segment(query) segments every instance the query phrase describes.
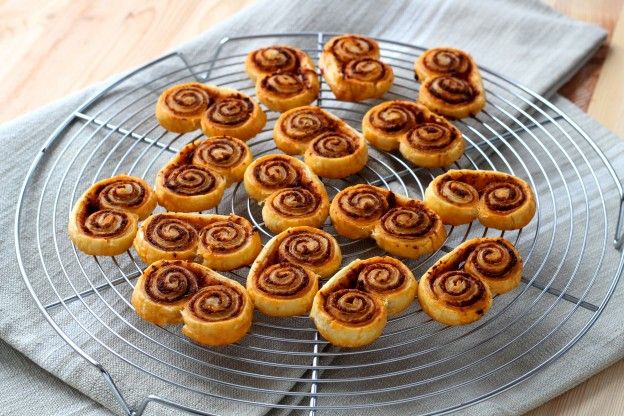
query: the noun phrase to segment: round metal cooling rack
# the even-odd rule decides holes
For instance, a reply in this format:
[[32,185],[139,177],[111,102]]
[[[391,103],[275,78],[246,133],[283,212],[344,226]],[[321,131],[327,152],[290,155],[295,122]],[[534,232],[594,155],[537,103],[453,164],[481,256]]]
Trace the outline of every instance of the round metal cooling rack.
[[[319,337],[308,317],[277,319],[256,314],[251,332],[241,343],[218,349],[200,347],[182,336],[178,327],[158,327],[137,318],[129,301],[134,281],[144,267],[132,251],[116,257],[91,257],[78,252],[66,238],[67,217],[76,198],[94,181],[123,171],[153,181],[159,168],[184,144],[200,136],[196,133],[178,135],[162,130],[152,112],[159,93],[170,84],[194,80],[232,87],[254,96],[254,87],[243,71],[244,53],[258,46],[276,43],[297,45],[316,58],[329,35],[318,33],[260,35],[223,39],[211,59],[191,60],[179,53],[169,54],[124,76],[81,105],[57,128],[35,158],[24,183],[18,204],[15,231],[16,249],[24,280],[41,311],[60,336],[102,374],[125,414],[142,415],[150,402],[200,414],[261,413],[273,408],[313,414],[339,409],[359,409],[366,414],[385,414],[394,409],[416,414],[445,413],[470,406],[511,388],[558,359],[584,335],[601,314],[622,272],[621,238],[617,238],[622,187],[607,159],[573,120],[540,95],[482,67],[489,105],[478,116],[457,122],[469,147],[456,167],[503,170],[527,179],[536,191],[539,209],[535,219],[523,230],[503,233],[482,228],[478,223],[449,228],[447,242],[436,254],[407,263],[419,277],[435,260],[465,239],[477,236],[504,235],[518,246],[526,262],[522,287],[495,299],[493,309],[479,322],[463,327],[446,327],[429,320],[415,302],[408,311],[390,321],[381,339],[366,348],[351,350],[334,348]],[[342,180],[325,180],[330,196],[349,184],[367,182],[420,199],[429,180],[444,171],[413,168],[394,153],[380,152],[371,148],[369,165],[359,174]],[[381,39],[382,58],[395,69],[395,84],[385,99],[415,99],[418,89],[411,66],[423,48]],[[271,234],[263,225],[258,205],[250,201],[239,183],[228,190],[216,212],[232,212],[249,218],[267,241]],[[337,102],[325,84],[317,103],[359,128],[363,114],[377,102],[351,103]],[[381,252],[372,242],[339,239],[346,262]],[[249,143],[255,156],[276,151],[270,136],[277,113],[268,112],[268,127]],[[248,267],[228,275],[243,283]]]

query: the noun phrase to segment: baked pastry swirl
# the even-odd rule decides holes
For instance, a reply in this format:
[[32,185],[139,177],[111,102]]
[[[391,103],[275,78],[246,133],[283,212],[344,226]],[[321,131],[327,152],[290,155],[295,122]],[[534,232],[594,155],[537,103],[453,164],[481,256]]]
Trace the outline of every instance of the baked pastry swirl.
[[382,188],[364,184],[359,184],[343,189],[334,197],[330,206],[330,216],[333,226],[339,234],[352,239],[371,237],[376,241],[377,245],[392,254],[410,258],[416,258],[422,255],[433,252],[441,246],[446,238],[446,232],[439,216],[421,201],[404,197]]
[[364,139],[358,132],[341,119],[318,107],[306,106],[292,109],[282,114],[275,123],[274,130],[274,141],[279,149],[289,154],[304,154],[304,161],[317,175],[330,178],[343,178],[359,172],[366,164],[368,160],[368,148]]
[[337,99],[348,101],[358,101],[373,98],[381,98],[390,88],[394,79],[393,71],[391,66],[380,61],[380,51],[378,43],[371,38],[357,35],[345,34],[331,39],[325,44],[319,60],[319,66],[324,77]]
[[417,78],[421,83],[419,94],[419,101],[437,113],[457,119],[477,114],[485,105],[485,92],[477,65],[468,53],[454,48],[433,48],[427,50],[415,61],[414,68]]
[[535,196],[530,186],[522,179],[502,172],[474,170],[451,170],[435,178],[426,188],[424,201],[426,206],[438,213],[444,223],[454,225],[466,224],[477,218],[485,226],[505,230],[518,229],[527,225],[533,217],[536,211]]
[[191,132],[201,127],[206,136],[233,136],[243,140],[248,140],[262,130],[266,122],[266,116],[258,104],[248,96],[232,89],[197,83],[186,83],[173,86],[165,90],[159,97],[156,107],[156,116],[160,124],[167,130],[179,133]]
[[234,215],[165,213],[150,216],[142,224],[134,241],[134,246],[139,256],[147,265],[159,260],[166,260],[183,259],[187,260],[200,259],[203,265],[219,271],[227,271],[236,269],[249,264],[255,259],[261,248],[261,240],[247,219]]
[[434,114],[422,104],[403,100],[393,100],[384,102],[370,109],[363,118],[362,125],[362,131],[365,138],[374,146],[382,150],[389,151],[398,149],[405,158],[416,165],[430,168],[447,166],[460,158],[464,152],[465,144],[460,130],[443,117]]
[[329,211],[329,200],[324,185],[308,166],[296,158],[285,155],[265,155],[253,161],[244,173],[244,185],[249,197],[263,204],[262,215],[265,224],[269,230],[278,233],[288,228],[300,225],[319,227],[325,222]]
[[247,145],[239,139],[227,136],[217,136],[212,138],[196,140],[184,146],[158,173],[156,183],[156,192],[159,204],[170,211],[179,212],[196,212],[210,209],[218,205],[226,188],[230,184],[241,180],[245,169],[251,163],[252,155]]
[[126,175],[118,175],[97,182],[88,188],[77,201],[70,215],[68,226],[68,233],[71,240],[79,250],[87,254],[109,256],[118,255],[130,248],[137,232],[138,222],[148,216],[156,206],[156,194],[143,179]]
[[423,275],[418,286],[418,297],[422,308],[431,318],[448,325],[458,325],[471,323],[481,318],[490,309],[492,302],[492,294],[502,294],[514,289],[520,282],[523,267],[520,254],[510,242],[500,237],[493,238],[478,238],[466,241],[441,258]]
[[380,336],[386,324],[387,316],[395,315],[406,309],[413,301],[416,295],[418,285],[410,269],[397,259],[390,257],[373,257],[365,260],[357,259],[335,274],[316,294],[310,314],[320,334],[334,345],[344,347],[358,347],[372,343]]
[[312,59],[300,49],[288,46],[276,45],[254,50],[249,53],[245,61],[245,68],[249,76],[256,84],[256,94],[259,100],[271,110],[282,112],[296,107],[310,104],[317,98],[320,88],[319,80]]
[[262,313],[272,316],[289,316],[300,315],[308,312],[318,288],[318,279],[330,276],[338,269],[342,259],[340,249],[335,239],[326,232],[312,227],[302,226],[290,228],[272,238],[265,246],[254,262],[248,275],[247,282],[247,289],[256,306]]

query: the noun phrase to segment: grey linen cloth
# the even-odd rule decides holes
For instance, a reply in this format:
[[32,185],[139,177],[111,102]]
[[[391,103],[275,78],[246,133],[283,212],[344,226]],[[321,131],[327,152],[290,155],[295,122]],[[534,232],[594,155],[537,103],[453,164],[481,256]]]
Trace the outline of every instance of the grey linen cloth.
[[[254,33],[312,31],[361,33],[421,46],[451,45],[471,51],[479,63],[544,94],[554,90],[569,78],[606,38],[603,30],[562,16],[536,1],[521,2],[503,1],[377,1],[373,2],[299,1],[260,1],[192,41],[177,48],[191,63],[210,59],[221,37]],[[12,237],[1,241],[3,257],[0,272],[5,283],[0,288],[0,349],[2,356],[0,372],[4,393],[0,399],[0,414],[29,414],[36,402],[44,414],[95,414],[122,411],[98,371],[81,358],[62,340],[44,319],[21,281]],[[561,393],[624,356],[622,337],[623,291],[618,289],[603,315],[583,339],[560,359],[525,382],[467,410],[467,414],[510,414],[526,411]],[[1,230],[11,237],[18,191],[33,156],[54,129],[77,107],[106,83],[88,89],[0,127],[0,143],[11,156],[2,163],[0,170],[10,187],[3,187]],[[100,361],[113,377],[131,407],[135,407],[150,393],[185,402],[188,406],[222,414],[262,414],[266,409],[194,395],[185,401],[185,391],[165,391],[161,383],[115,358],[90,339],[69,317],[52,311],[65,329],[75,326],[74,341]],[[554,102],[585,129],[605,152],[620,176],[624,175],[623,143],[564,99],[555,96]],[[122,299],[108,291],[100,296],[111,306],[108,315],[116,313],[127,320],[125,326],[114,316],[105,322],[122,336],[133,337],[126,333],[128,322],[157,337],[157,331],[136,319]],[[190,345],[184,351],[211,366],[222,381],[240,383],[240,379],[218,372],[219,365],[232,365],[226,354],[237,354],[236,348],[223,350],[222,357],[199,353]],[[281,381],[258,380],[258,387],[305,392],[310,386]],[[108,337],[93,318],[107,312],[105,307],[87,302],[97,313],[82,317],[87,329],[94,328],[97,336]],[[132,78],[138,82],[180,67],[167,61]],[[427,412],[429,401],[398,405],[396,411],[410,413]],[[276,395],[269,400],[277,404],[307,404],[308,397]],[[243,53],[268,41],[229,44],[227,54]],[[607,188],[610,234],[617,205],[613,197],[614,187]],[[566,339],[541,344],[538,352],[546,356],[556,351]],[[276,370],[276,376],[298,378],[304,373],[296,368],[292,370]],[[606,264],[605,276],[613,276],[617,255],[612,253]],[[170,156],[163,154],[152,167],[138,166],[151,174]],[[26,252],[36,256],[36,241],[20,241]],[[157,404],[150,404],[148,414],[161,414],[172,410]],[[60,249],[69,250],[62,225],[58,225]],[[520,362],[508,372],[511,378],[526,365],[529,370],[531,362]],[[219,395],[221,386],[200,385],[195,387]],[[333,397],[318,398],[326,405],[345,405]],[[271,345],[255,338],[246,342],[267,348]],[[375,381],[358,383],[357,388],[372,389]],[[301,364],[301,360],[286,357],[281,364]],[[97,276],[98,272],[93,264],[87,264],[87,272]],[[321,359],[321,364],[344,364],[341,357],[332,362]],[[322,385],[320,392],[332,392],[332,385]],[[544,229],[554,220],[545,214]],[[34,186],[42,186],[42,179],[35,176]],[[488,380],[484,379],[479,388],[488,389]],[[79,315],[79,304],[68,308]],[[374,414],[389,410],[382,407],[369,413]],[[581,325],[587,320],[585,315],[574,324]],[[276,359],[258,353],[258,359]],[[72,201],[62,201],[66,211]],[[126,287],[122,293],[127,299],[130,292]],[[53,241],[43,240],[47,250]],[[25,357],[53,375],[40,370]],[[406,383],[412,382],[407,376],[399,380]],[[40,275],[31,275],[31,279],[45,279]],[[571,287],[570,291],[582,291],[582,287]],[[136,345],[142,346],[143,339],[135,339]],[[529,244],[527,239],[520,238],[521,244]],[[332,376],[331,369],[321,375]],[[101,175],[110,174],[107,166]],[[293,350],[308,347],[294,345]],[[539,275],[549,276],[548,269]],[[79,128],[71,126],[70,134]],[[562,316],[569,311],[562,307]],[[383,400],[397,399],[391,395]],[[565,249],[557,245],[554,251]],[[531,140],[520,133],[523,140]]]

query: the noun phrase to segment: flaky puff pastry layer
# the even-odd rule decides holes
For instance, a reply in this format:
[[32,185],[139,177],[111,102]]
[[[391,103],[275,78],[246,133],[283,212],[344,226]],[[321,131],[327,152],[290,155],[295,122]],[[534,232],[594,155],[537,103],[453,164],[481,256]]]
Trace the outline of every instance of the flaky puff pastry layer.
[[389,257],[374,257],[364,260],[357,259],[336,273],[319,291],[315,297],[310,314],[320,334],[334,345],[344,347],[360,347],[374,342],[382,333],[387,321],[387,317],[402,312],[413,302],[418,285],[411,271],[399,260]]
[[254,302],[255,306],[264,314],[272,316],[291,316],[304,314],[308,312],[318,288],[318,279],[328,277],[337,270],[342,260],[341,252],[337,242],[332,236],[321,230],[306,226],[291,228],[273,237],[265,246],[252,265],[247,280],[247,289]]
[[486,314],[492,303],[492,294],[505,293],[517,287],[521,278],[523,266],[520,254],[510,242],[500,237],[493,238],[476,238],[462,243],[435,263],[420,279],[418,289],[418,297],[422,308],[431,318],[448,325],[462,325],[476,321]]
[[301,225],[320,227],[325,221],[328,215],[329,207],[329,200],[324,186],[316,175],[306,164],[291,156],[285,155],[265,155],[253,161],[245,171],[244,180],[244,187],[251,198],[263,204],[262,214],[265,225],[272,231],[278,233],[290,227]]
[[156,104],[156,116],[160,124],[167,130],[179,133],[189,132],[201,127],[206,136],[217,136],[224,135],[236,137],[242,140],[247,140],[253,137],[262,130],[266,122],[266,116],[258,104],[248,96],[232,89],[197,83],[177,84],[163,91]]
[[262,248],[261,239],[250,223],[245,218],[233,215],[170,213],[151,215],[142,224],[134,241],[134,246],[138,254],[145,263],[150,264],[158,260],[193,259],[201,259],[202,264],[215,270],[224,271],[233,270],[249,264],[253,261]]
[[415,258],[435,251],[442,245],[446,238],[446,232],[439,216],[433,211],[425,207],[422,201],[407,198],[382,188],[364,184],[359,184],[343,189],[334,197],[330,206],[330,215],[333,226],[340,235],[354,239],[372,237],[381,248],[394,255],[411,258]]
[[382,150],[389,151],[398,149],[405,158],[416,165],[430,168],[446,166],[456,161],[463,155],[465,146],[461,131],[443,117],[435,114],[422,104],[403,100],[393,100],[384,102],[371,108],[365,115],[362,121],[362,131],[365,138],[374,146]]
[[306,53],[297,48],[281,45],[274,45],[251,51],[247,56],[245,62],[245,69],[249,76],[256,84],[256,94],[259,100],[271,110],[282,112],[297,107],[310,104],[317,98],[320,88],[319,80],[312,60]]
[[515,176],[500,172],[483,170],[450,170],[436,178],[426,187],[424,202],[431,209],[438,213],[445,224],[458,225],[470,222],[476,218],[485,226],[505,230],[518,229],[527,225],[535,215],[536,209],[535,195],[527,182]]
[[319,60],[319,66],[324,77],[337,99],[348,101],[358,101],[373,98],[380,98],[391,88],[394,78],[392,67],[380,61],[380,55],[379,46],[376,41],[371,38],[357,35],[346,34],[332,38],[325,44]]
[[282,114],[275,123],[274,130],[274,141],[279,149],[289,154],[304,154],[304,161],[317,175],[334,179],[347,177],[360,171],[366,164],[368,160],[368,147],[362,135],[341,119],[318,107],[306,106],[292,109]]
[[414,69],[417,77],[421,83],[418,100],[435,112],[447,116],[459,119],[476,114],[484,108],[486,101],[484,88],[479,70],[473,58],[467,53],[459,49],[444,47],[427,49],[415,62]]
[[77,201],[70,215],[68,226],[69,237],[79,250],[87,254],[109,256],[121,254],[131,246],[137,232],[138,222],[148,216],[156,206],[156,194],[143,179],[126,175],[118,175],[97,182],[88,188]]

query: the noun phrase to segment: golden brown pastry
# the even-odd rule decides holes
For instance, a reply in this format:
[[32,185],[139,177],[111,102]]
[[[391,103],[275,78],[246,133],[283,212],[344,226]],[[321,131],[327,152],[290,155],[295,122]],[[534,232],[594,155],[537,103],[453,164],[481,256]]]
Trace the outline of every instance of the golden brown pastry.
[[184,146],[158,173],[156,184],[156,194],[160,205],[173,212],[194,212],[208,210],[218,205],[227,186],[232,183],[241,180],[247,166],[251,163],[252,157],[251,152],[246,144],[238,139],[226,136],[217,136],[212,138],[196,140]]
[[202,259],[203,265],[215,270],[224,271],[236,269],[249,264],[254,260],[261,248],[261,241],[258,233],[254,231],[250,223],[244,218],[234,215],[167,213],[149,216],[142,224],[134,241],[134,246],[138,254],[147,265],[159,260],[167,260],[182,259],[191,260],[197,258]]
[[166,129],[174,132],[183,133],[195,130],[200,127],[207,136],[233,136],[243,140],[248,140],[262,130],[266,122],[266,116],[257,103],[248,96],[232,89],[197,83],[187,83],[173,86],[165,90],[160,96],[156,106],[156,116],[160,124]]
[[143,179],[125,175],[119,175],[99,181],[89,187],[76,203],[70,216],[68,227],[69,237],[79,250],[87,254],[110,256],[121,254],[131,246],[137,232],[138,222],[148,216],[156,206],[156,195],[150,187]]
[[206,276],[204,287],[192,296],[181,313],[184,324],[181,332],[201,345],[215,346],[226,345],[239,341],[251,329],[253,314],[253,304],[244,287],[237,282],[213,272]]
[[293,157],[285,155],[265,155],[253,161],[244,173],[244,186],[249,196],[253,199],[264,204],[262,214],[265,225],[273,232],[278,233],[290,227],[301,225],[320,227],[325,221],[328,215],[329,207],[329,200],[324,185],[306,164]]
[[462,156],[465,146],[460,130],[442,117],[433,113],[421,104],[413,102],[400,100],[393,100],[384,102],[370,109],[364,117],[362,123],[363,136],[374,146],[382,150],[390,151],[398,148],[402,155],[408,160],[418,166],[433,168],[446,166],[456,161]]
[[256,83],[256,94],[259,100],[271,110],[282,112],[300,106],[307,105],[316,100],[320,89],[320,83],[314,67],[314,63],[306,53],[297,48],[279,45],[275,45],[254,50],[248,54],[245,63],[246,70],[251,79]]
[[247,279],[247,289],[256,306],[262,313],[272,316],[289,316],[300,315],[308,312],[318,288],[318,277],[328,277],[338,269],[342,259],[340,249],[335,239],[324,231],[309,227],[303,226],[291,228],[273,237],[266,245],[253,263]]
[[275,123],[274,130],[274,139],[277,147],[288,154],[304,154],[304,161],[317,175],[330,178],[343,178],[359,172],[366,164],[368,160],[368,149],[364,138],[354,129],[341,119],[320,108],[312,106],[295,108],[282,114]]
[[413,258],[436,251],[446,239],[446,232],[439,216],[433,211],[427,208],[421,201],[404,197],[382,188],[364,184],[359,184],[344,189],[337,194],[332,201],[330,208],[330,216],[334,227],[339,234],[351,239],[372,237],[381,248],[394,255]]
[[379,46],[374,39],[362,36],[346,34],[332,38],[325,44],[319,60],[319,66],[324,77],[337,99],[348,101],[358,101],[373,98],[381,98],[390,88],[394,79],[393,71],[391,66],[380,61],[380,53]]
[[451,170],[435,178],[426,188],[424,201],[426,206],[438,213],[445,224],[458,225],[470,222],[476,218],[485,226],[505,230],[518,229],[527,225],[534,216],[536,209],[535,196],[530,186],[520,178],[500,172],[492,171],[468,170]]
[[357,259],[335,274],[316,294],[310,314],[320,334],[334,345],[344,347],[359,347],[372,343],[380,336],[387,322],[387,316],[395,315],[406,309],[415,298],[418,285],[411,271],[399,260],[389,257],[374,257],[364,260]]
[[513,289],[519,284],[522,273],[522,260],[519,253],[510,242],[500,237],[493,238],[478,238],[466,241],[441,258],[423,275],[418,285],[418,297],[422,308],[431,318],[448,325],[459,325],[471,323],[481,318],[490,309],[492,302],[492,294],[504,293]]
[[485,105],[485,92],[477,65],[472,57],[466,52],[453,48],[433,48],[426,51],[415,61],[414,68],[417,77],[421,83],[418,100],[432,110],[440,114],[458,119],[477,114]]

